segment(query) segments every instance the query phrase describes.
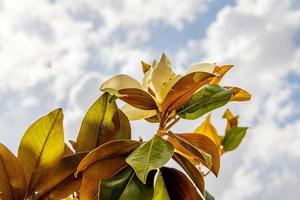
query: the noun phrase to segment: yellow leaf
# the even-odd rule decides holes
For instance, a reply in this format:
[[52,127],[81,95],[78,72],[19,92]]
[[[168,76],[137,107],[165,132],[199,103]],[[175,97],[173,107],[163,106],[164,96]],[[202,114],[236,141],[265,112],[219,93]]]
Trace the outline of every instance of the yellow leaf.
[[25,176],[23,168],[21,164],[17,159],[14,154],[10,152],[8,148],[7,148],[2,144],[0,142],[0,199],[13,199],[17,200],[20,199],[24,199],[27,189],[27,185]]
[[212,63],[196,63],[191,65],[189,70],[187,71],[186,75],[197,72],[204,72],[212,74],[214,73],[216,65]]
[[209,114],[206,118],[204,122],[195,130],[195,132],[200,134],[205,135],[211,139],[219,148],[221,144],[221,141],[216,129],[215,128],[211,123],[211,115]]
[[218,84],[223,77],[233,66],[234,65],[225,65],[223,66],[217,66],[214,71],[214,73],[218,74],[218,76],[213,78],[210,83],[211,84]]
[[238,115],[236,116],[233,115],[229,109],[227,109],[223,115],[223,118],[227,119],[226,131],[232,128],[234,128],[238,126],[238,120],[239,116]]
[[151,65],[146,63],[143,61],[141,61],[142,67],[144,74],[150,70],[151,69]]
[[246,91],[242,89],[237,87],[225,86],[224,87],[224,88],[229,89],[231,89],[233,92],[232,96],[230,100],[231,101],[247,101],[251,99],[251,94]]
[[127,104],[122,107],[121,106],[121,110],[125,113],[129,120],[133,121],[143,119],[149,118],[154,116],[158,113],[157,112],[156,110],[144,110],[136,108],[128,104]]
[[63,118],[63,114],[61,109],[58,109],[41,118],[31,125],[25,133],[21,141],[18,152],[18,157],[22,164],[24,168],[25,174],[28,184],[29,195],[35,192],[37,187],[39,187],[43,180],[49,178],[49,176],[57,167],[64,152],[64,145]]
[[143,90],[144,90],[143,86],[135,79],[127,75],[121,74],[114,76],[107,80],[101,85],[100,90],[114,95],[119,97],[122,94],[119,94],[119,90],[125,89],[132,88]]

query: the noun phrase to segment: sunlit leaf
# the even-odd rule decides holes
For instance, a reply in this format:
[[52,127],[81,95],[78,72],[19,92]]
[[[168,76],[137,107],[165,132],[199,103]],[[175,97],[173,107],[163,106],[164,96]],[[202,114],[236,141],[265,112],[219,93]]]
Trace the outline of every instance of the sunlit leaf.
[[214,73],[218,74],[218,76],[214,77],[210,82],[210,84],[218,84],[226,73],[234,66],[232,65],[226,65],[222,66],[216,66],[215,71],[214,69]]
[[163,103],[162,104],[162,111],[163,113],[167,112],[169,113],[177,109],[188,101],[194,93],[196,91],[205,84],[209,82],[212,77],[214,77],[214,75],[206,72],[194,72],[184,76],[177,81],[171,89],[167,95]]
[[85,170],[91,165],[99,161],[115,157],[123,156],[127,156],[131,151],[138,147],[141,143],[136,141],[130,140],[115,140],[110,142],[106,143],[90,152],[79,164],[77,169],[77,173]]
[[204,179],[202,174],[193,163],[189,161],[189,160],[177,153],[175,153],[173,157],[176,162],[182,167],[192,180],[194,183],[198,188],[201,192],[203,195],[205,192],[205,184]]
[[236,116],[233,115],[229,109],[227,109],[224,114],[223,117],[224,118],[227,120],[226,131],[230,130],[228,129],[234,128],[238,126],[238,120],[239,116],[238,115]]
[[118,125],[118,133],[115,139],[131,139],[131,126],[129,120],[125,114],[122,110],[118,109],[118,112],[116,112],[113,118],[114,123],[117,125]]
[[153,110],[157,109],[157,106],[155,102],[151,96],[146,92],[142,90],[133,88],[125,88],[127,89],[123,89],[119,90],[119,94],[121,94],[120,99],[136,108],[144,110]]
[[242,89],[237,87],[225,86],[224,87],[224,88],[231,89],[233,91],[232,96],[230,100],[231,101],[247,101],[251,99],[251,94],[246,91]]
[[198,133],[204,135],[208,137],[219,147],[220,147],[221,143],[220,137],[217,132],[217,131],[213,125],[211,123],[211,119],[210,121],[211,115],[209,114],[206,118],[204,122],[195,130],[195,133]]
[[170,200],[170,198],[164,182],[163,178],[161,174],[161,172],[159,172],[157,176],[157,177],[154,190],[154,195],[153,200]]
[[207,136],[195,133],[187,133],[183,134],[177,134],[177,137],[181,138],[188,142],[190,144],[199,149],[203,151],[211,156],[212,166],[211,165],[211,170],[217,177],[220,167],[220,154],[219,149],[213,141],[207,137]]
[[[78,163],[88,154],[81,152],[83,153],[78,153],[70,155],[63,157],[57,169],[51,174],[51,178],[45,178],[36,190],[37,193],[36,198],[41,197],[45,195],[54,189],[58,185],[64,182],[66,180],[71,178],[69,177],[73,177],[73,173],[76,171]],[[71,191],[71,193],[75,192],[76,191]]]
[[7,200],[13,199],[15,200],[24,199],[25,195],[27,191],[27,187],[26,180],[23,168],[21,164],[12,152],[8,151],[10,150],[2,144],[0,142],[0,199],[4,199],[2,200],[9,199]]
[[42,182],[56,169],[64,152],[64,145],[63,118],[63,114],[61,109],[58,109],[41,118],[31,125],[26,132],[23,137],[20,144],[18,152],[18,157],[22,164],[24,168],[26,179],[29,184],[29,194],[35,192],[35,188],[39,187]]
[[144,110],[136,108],[128,104],[127,104],[122,107],[121,108],[121,109],[131,121],[139,120],[152,117],[156,115],[157,113],[157,111],[155,110]]
[[161,171],[164,181],[165,185],[167,189],[170,199],[175,199],[194,200],[203,200],[203,199],[194,186],[186,176],[181,172],[177,170],[176,169],[163,167],[162,169],[161,167]]
[[232,91],[228,89],[225,89],[218,85],[207,85],[192,96],[186,104],[185,104],[177,111],[180,117],[182,118],[191,120],[192,119],[196,119],[209,112],[220,107],[224,106],[230,99],[232,95]]
[[247,127],[237,127],[235,128],[229,129],[226,133],[222,141],[223,148],[225,152],[228,151],[230,151],[236,149],[238,147],[245,135],[247,130]]
[[112,120],[115,114],[118,110],[117,106],[114,100],[111,100],[111,95],[105,93],[100,97],[99,97],[89,109],[86,114],[82,122],[80,130],[77,138],[76,145],[76,152],[90,151],[95,148],[117,137],[118,130],[115,123]]
[[169,161],[173,154],[174,150],[173,146],[167,141],[157,135],[156,135],[149,141],[141,145],[136,149],[127,157],[126,162],[134,169],[136,173],[138,178],[145,184],[146,182],[147,176],[150,171],[161,167]]
[[101,85],[100,90],[114,95],[120,97],[119,90],[131,88],[135,88],[137,89],[144,90],[143,86],[136,80],[129,76],[124,74],[121,74],[114,76],[107,80]]

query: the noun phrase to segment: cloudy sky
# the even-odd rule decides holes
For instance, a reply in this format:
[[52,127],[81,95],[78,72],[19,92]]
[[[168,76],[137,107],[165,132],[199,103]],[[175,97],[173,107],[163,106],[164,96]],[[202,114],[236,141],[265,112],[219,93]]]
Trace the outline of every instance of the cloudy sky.
[[[100,93],[98,89],[101,82],[115,73],[127,73],[138,78],[142,75],[139,63],[141,59],[151,62],[153,58],[159,59],[162,52],[166,52],[172,60],[176,72],[182,72],[193,62],[215,62],[221,64],[233,64],[237,66],[228,74],[223,83],[241,86],[253,94],[252,102],[229,105],[234,112],[240,114],[240,124],[251,128],[240,149],[223,157],[220,178],[207,177],[207,189],[219,200],[248,200],[252,199],[263,200],[270,199],[275,200],[284,199],[299,200],[300,171],[300,3],[296,0],[238,0],[234,1],[200,0],[183,1],[179,0],[150,1],[134,0],[115,1],[87,0],[28,0],[24,1],[10,0],[0,0],[0,141],[16,152],[21,136],[33,121],[55,108],[60,107],[64,108],[66,139],[75,138],[82,118],[88,107]],[[149,138],[155,129],[142,121],[133,125],[136,137]],[[203,119],[192,122],[182,121],[175,129],[188,131],[192,127],[196,127]],[[212,117],[221,133],[225,123],[219,121],[224,110],[220,109]]]

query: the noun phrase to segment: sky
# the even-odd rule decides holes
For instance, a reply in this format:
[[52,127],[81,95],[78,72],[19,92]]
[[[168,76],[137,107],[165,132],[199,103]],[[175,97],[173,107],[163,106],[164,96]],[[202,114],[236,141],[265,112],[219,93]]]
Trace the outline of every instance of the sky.
[[[222,1],[212,0],[166,0],[162,1],[156,0],[147,1],[137,0],[111,1],[79,0],[75,2],[71,0],[29,0],[25,1],[9,0],[0,0],[0,141],[16,153],[19,142],[27,127],[38,118],[58,107],[62,107],[65,115],[64,123],[66,139],[75,139],[81,120],[91,103],[100,95],[99,86],[104,80],[117,73],[125,73],[140,79],[142,75],[140,60],[151,62],[154,58],[159,59],[162,52],[168,53],[176,72],[182,73],[194,62],[212,62],[220,64],[234,64],[235,68],[230,71],[222,83],[226,85],[234,85],[242,87],[252,94],[252,102],[231,104],[227,106],[235,113],[240,115],[240,125],[251,127],[245,139],[237,151],[226,154],[222,157],[220,177],[207,176],[207,188],[218,200],[275,200],[284,199],[299,200],[300,171],[300,3],[296,0],[226,0]],[[143,121],[133,123],[134,137],[150,138],[156,128]],[[202,122],[203,118],[195,121],[182,121],[174,128],[180,131],[191,131],[191,127],[195,128]],[[221,133],[225,125],[221,118],[225,108],[217,110],[213,115],[213,122]]]

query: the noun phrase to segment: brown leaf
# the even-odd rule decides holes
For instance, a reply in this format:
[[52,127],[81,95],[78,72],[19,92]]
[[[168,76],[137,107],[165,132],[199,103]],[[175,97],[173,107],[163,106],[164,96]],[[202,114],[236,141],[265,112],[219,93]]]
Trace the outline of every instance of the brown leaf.
[[190,181],[183,173],[177,170],[176,169],[163,167],[162,169],[161,167],[161,172],[163,177],[166,188],[167,188],[170,199],[175,200],[204,200],[197,191],[193,184]]
[[129,104],[137,108],[144,110],[152,110],[157,109],[157,106],[155,102],[151,96],[146,92],[144,90],[133,88],[130,88],[126,89],[122,89],[118,91],[121,96],[119,98]]
[[151,65],[146,63],[143,61],[141,61],[143,72],[144,74],[150,70],[151,69]]
[[177,134],[177,137],[181,138],[189,143],[195,147],[205,152],[211,156],[212,160],[212,166],[211,170],[217,177],[220,167],[220,153],[218,148],[214,142],[210,139],[207,136],[195,133],[186,133],[184,134]]
[[74,176],[71,176],[56,186],[47,196],[49,199],[54,200],[59,200],[67,198],[69,196],[80,189],[81,184],[82,180],[82,177],[75,178]]

